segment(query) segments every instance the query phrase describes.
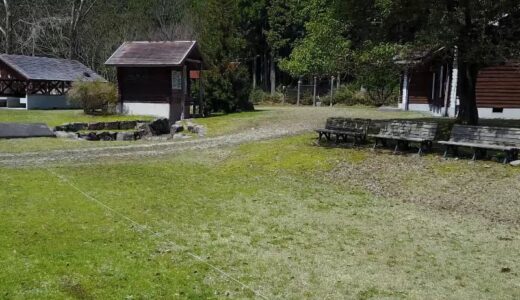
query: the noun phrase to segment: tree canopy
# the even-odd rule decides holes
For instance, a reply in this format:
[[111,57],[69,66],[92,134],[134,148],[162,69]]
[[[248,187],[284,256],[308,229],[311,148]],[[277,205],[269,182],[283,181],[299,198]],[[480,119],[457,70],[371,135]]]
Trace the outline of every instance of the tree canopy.
[[395,90],[399,79],[399,69],[392,65],[392,58],[419,50],[447,49],[446,54],[453,55],[457,50],[460,72],[459,84],[461,100],[459,117],[467,123],[476,123],[478,119],[475,100],[475,87],[478,71],[483,67],[520,57],[520,3],[516,0],[497,0],[493,1],[473,0],[283,0],[32,0],[2,0],[0,12],[0,38],[3,52],[78,59],[109,79],[115,80],[114,69],[104,67],[104,62],[124,40],[159,40],[192,39],[198,40],[209,66],[208,97],[217,109],[235,110],[247,106],[247,97],[253,81],[272,93],[277,85],[286,84],[302,76],[328,76],[338,73],[347,74],[351,80],[357,80],[371,92]]

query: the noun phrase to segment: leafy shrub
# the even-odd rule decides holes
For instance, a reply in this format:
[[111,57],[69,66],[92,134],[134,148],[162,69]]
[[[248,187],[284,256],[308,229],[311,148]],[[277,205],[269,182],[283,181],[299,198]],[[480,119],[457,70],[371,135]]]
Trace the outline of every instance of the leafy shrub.
[[269,93],[257,88],[257,89],[252,90],[249,98],[251,102],[255,104],[264,103],[275,104],[282,103],[284,95],[281,92],[277,91],[273,96]]
[[[397,95],[392,95],[396,97],[388,97],[383,101],[374,100],[374,98],[370,96],[370,92],[366,91],[358,82],[355,82],[347,85],[343,85],[337,90],[335,90],[334,95],[333,104],[341,104],[350,106],[357,105],[375,106],[388,105],[393,104],[397,99]],[[323,105],[330,105],[330,95],[325,96],[327,97],[322,97],[321,100]]]
[[250,89],[251,91],[248,72],[246,68],[242,66],[231,68],[227,67],[221,68],[216,67],[205,73],[205,95],[206,105],[208,112],[217,112],[222,111],[228,113],[232,112],[254,110],[253,104],[249,101]]
[[117,89],[115,85],[111,83],[96,81],[89,82],[84,81],[73,82],[72,86],[67,95],[70,102],[80,104],[86,114],[94,114],[99,113],[106,114],[115,112],[115,108],[118,98]]

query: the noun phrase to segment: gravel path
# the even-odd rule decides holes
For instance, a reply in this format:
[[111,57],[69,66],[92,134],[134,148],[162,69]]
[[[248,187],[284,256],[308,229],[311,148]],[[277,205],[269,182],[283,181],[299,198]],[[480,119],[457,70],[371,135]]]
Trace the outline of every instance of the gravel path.
[[113,158],[136,157],[146,157],[167,154],[189,150],[196,150],[235,145],[254,141],[265,140],[298,134],[311,130],[313,126],[297,124],[301,126],[293,126],[273,128],[272,127],[266,128],[250,129],[240,133],[209,138],[201,138],[189,140],[183,140],[159,142],[153,142],[142,144],[97,148],[65,150],[57,150],[45,152],[37,152],[14,154],[0,154],[0,166],[14,167],[23,166],[34,166],[50,164],[60,164],[95,161],[97,159],[109,157]]

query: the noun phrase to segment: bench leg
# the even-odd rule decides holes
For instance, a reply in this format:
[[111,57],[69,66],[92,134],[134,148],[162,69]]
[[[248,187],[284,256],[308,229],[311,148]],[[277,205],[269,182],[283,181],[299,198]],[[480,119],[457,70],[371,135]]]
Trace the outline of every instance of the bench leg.
[[425,147],[424,143],[421,142],[419,146],[418,155],[421,156],[422,156],[424,150],[422,149]]
[[400,141],[397,141],[397,142],[394,149],[393,154],[397,154],[399,149]]
[[513,150],[509,151],[505,151],[506,157],[505,155],[504,162],[502,163],[506,164],[512,161],[518,160],[518,150]]
[[448,157],[449,151],[452,147],[449,145],[447,145],[446,144],[444,153],[443,158],[446,159]]
[[375,138],[375,142],[373,147],[372,150],[375,151],[377,147],[379,139]]

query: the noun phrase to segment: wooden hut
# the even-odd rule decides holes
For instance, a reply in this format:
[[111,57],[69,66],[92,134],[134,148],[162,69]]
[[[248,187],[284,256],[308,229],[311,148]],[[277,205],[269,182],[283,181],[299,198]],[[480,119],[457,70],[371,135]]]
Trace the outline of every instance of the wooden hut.
[[136,41],[123,43],[105,63],[109,66],[115,66],[117,70],[117,77],[120,99],[119,107],[123,113],[138,115],[148,115],[169,118],[171,122],[188,117],[196,108],[200,110],[201,102],[200,96],[197,103],[193,102],[191,91],[192,83],[190,79],[200,79],[201,71],[204,67],[202,56],[195,41],[173,41],[161,42]]
[[[405,62],[409,67],[403,74],[401,81],[401,95],[400,108],[407,110],[430,112],[436,116],[457,116],[459,103],[457,58],[455,53],[450,53],[442,49],[438,50],[419,55],[413,59]],[[478,75],[476,91],[476,99],[479,115],[483,118],[497,118],[520,119],[520,64],[515,62],[507,62],[507,63],[482,69]]]
[[79,62],[74,60],[18,55],[0,54],[0,106],[10,108],[43,109],[73,108],[73,105],[66,98],[66,94],[74,81],[92,81],[96,80],[107,81],[89,68]]

